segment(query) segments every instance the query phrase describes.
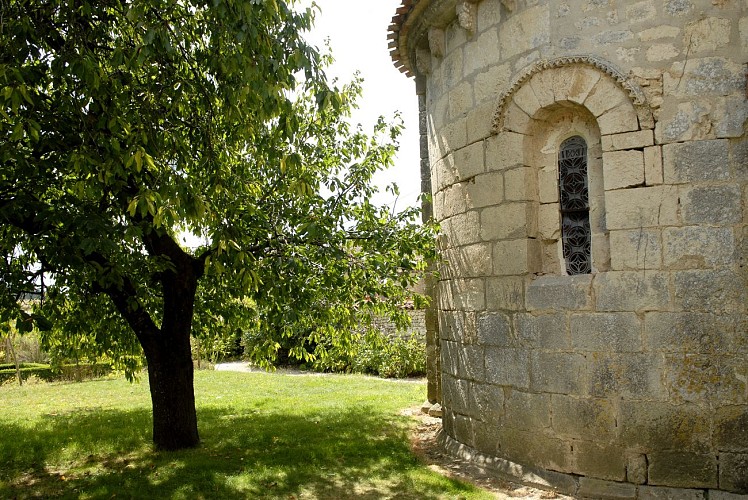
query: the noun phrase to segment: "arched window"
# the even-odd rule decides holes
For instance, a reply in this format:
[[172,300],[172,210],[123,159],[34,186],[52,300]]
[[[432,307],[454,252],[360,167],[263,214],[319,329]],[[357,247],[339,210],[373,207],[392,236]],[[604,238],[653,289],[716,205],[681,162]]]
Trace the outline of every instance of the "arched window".
[[592,273],[590,213],[587,165],[587,144],[581,136],[574,136],[565,140],[560,146],[558,160],[559,182],[559,193],[561,217],[561,229],[563,249],[563,254],[566,264],[566,270],[569,275],[584,274]]

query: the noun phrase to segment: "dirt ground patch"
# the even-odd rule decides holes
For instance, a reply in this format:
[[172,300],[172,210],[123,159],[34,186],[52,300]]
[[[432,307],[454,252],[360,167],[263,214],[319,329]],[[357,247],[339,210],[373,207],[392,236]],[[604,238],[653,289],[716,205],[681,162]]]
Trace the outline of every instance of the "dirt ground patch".
[[470,462],[447,454],[437,442],[437,434],[441,427],[441,419],[432,417],[421,412],[420,408],[412,408],[403,412],[419,422],[412,432],[410,438],[411,447],[416,455],[433,470],[446,476],[468,482],[495,494],[497,499],[570,499],[571,497],[518,484],[500,478],[489,471]]

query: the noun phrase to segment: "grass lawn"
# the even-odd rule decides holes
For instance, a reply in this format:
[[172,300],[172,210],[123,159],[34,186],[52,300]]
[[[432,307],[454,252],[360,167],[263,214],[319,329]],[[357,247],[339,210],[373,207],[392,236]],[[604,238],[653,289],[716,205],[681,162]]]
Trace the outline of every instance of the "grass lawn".
[[363,376],[300,376],[276,374],[198,371],[194,379],[202,444],[198,449],[176,452],[155,452],[151,444],[150,400],[146,380],[135,384],[111,379],[72,384],[6,385],[0,388],[0,498],[335,498],[492,498],[489,494],[465,484],[442,477],[421,464],[409,451],[407,431],[413,421],[398,414],[402,409],[421,403],[425,397],[423,384],[382,380]]

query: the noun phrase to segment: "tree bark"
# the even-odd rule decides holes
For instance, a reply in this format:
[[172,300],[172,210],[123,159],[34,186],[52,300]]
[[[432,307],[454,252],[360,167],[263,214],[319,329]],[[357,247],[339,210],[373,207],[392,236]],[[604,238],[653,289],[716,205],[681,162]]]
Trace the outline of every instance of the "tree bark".
[[190,330],[186,332],[175,332],[171,335],[163,335],[145,350],[147,361],[153,416],[153,442],[158,449],[173,450],[196,447],[199,443],[193,381],[193,367],[190,349]]

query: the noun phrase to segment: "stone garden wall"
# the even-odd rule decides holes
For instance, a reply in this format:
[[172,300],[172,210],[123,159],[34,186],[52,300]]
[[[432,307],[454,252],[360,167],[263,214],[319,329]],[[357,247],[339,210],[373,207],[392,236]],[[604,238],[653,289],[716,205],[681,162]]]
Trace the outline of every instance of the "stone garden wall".
[[[434,217],[441,224],[443,257],[437,291],[441,356],[441,393],[445,445],[523,480],[585,496],[701,498],[730,498],[728,492],[748,494],[748,164],[746,63],[748,59],[748,2],[733,0],[551,0],[419,1],[406,1],[393,23],[394,59],[415,77],[421,97]],[[566,275],[560,240],[557,157],[560,143],[574,134],[588,142],[592,274]]]

